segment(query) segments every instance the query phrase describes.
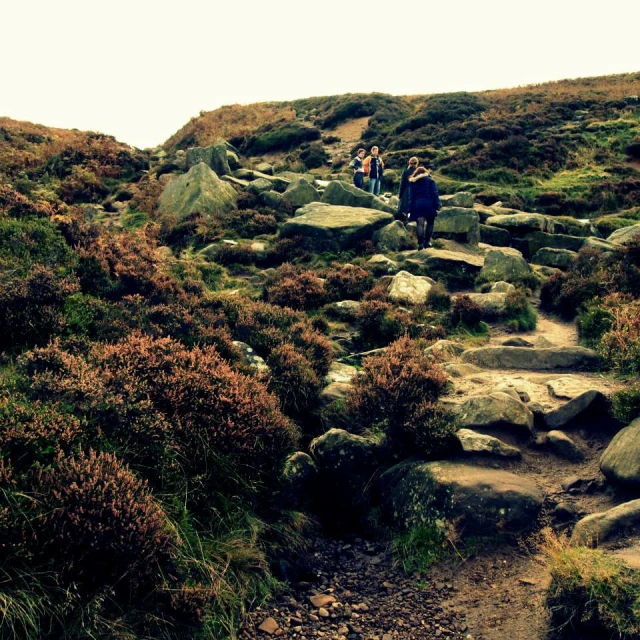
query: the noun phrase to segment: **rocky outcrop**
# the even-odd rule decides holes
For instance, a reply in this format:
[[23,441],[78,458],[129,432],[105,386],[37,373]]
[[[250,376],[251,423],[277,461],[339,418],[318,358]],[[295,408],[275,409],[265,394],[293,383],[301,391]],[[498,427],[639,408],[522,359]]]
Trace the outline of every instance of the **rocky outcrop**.
[[523,235],[529,232],[538,231],[553,233],[553,223],[545,216],[541,214],[529,213],[523,212],[509,215],[498,215],[489,217],[486,222],[487,225],[506,229],[511,233],[517,235]]
[[599,355],[593,350],[582,347],[573,346],[568,347],[531,348],[523,347],[498,346],[494,347],[482,347],[465,351],[461,357],[463,361],[482,367],[493,369],[527,369],[537,371],[570,370],[597,371],[600,367],[601,363]]
[[473,195],[468,192],[459,192],[449,195],[441,195],[440,198],[442,207],[449,207],[474,208],[474,202]]
[[483,224],[479,224],[479,228],[480,242],[496,247],[507,247],[511,245],[511,235],[507,230]]
[[548,233],[540,231],[536,231],[517,238],[513,238],[512,243],[513,247],[519,250],[526,258],[530,258],[536,254],[541,248],[562,249],[577,252],[584,246],[587,239],[583,237],[572,236],[556,233]]
[[600,468],[603,474],[611,480],[640,490],[640,419],[639,417],[616,434],[602,455],[600,461]]
[[563,405],[544,415],[544,424],[547,429],[561,429],[588,411],[592,418],[598,415],[603,416],[606,412],[606,399],[600,391],[591,389],[576,396]]
[[485,536],[499,533],[520,533],[533,528],[542,503],[542,496],[534,484],[526,478],[504,471],[455,462],[431,462],[407,461],[391,468],[382,475],[378,483],[383,512],[399,528],[409,528],[427,522],[446,519],[454,521],[458,532],[463,536],[481,535]]
[[195,147],[187,149],[186,154],[186,159],[187,167],[190,168],[202,162],[208,166],[220,177],[230,174],[231,170],[229,164],[227,144],[223,139],[218,138],[211,147]]
[[281,228],[280,233],[282,237],[303,236],[315,250],[339,250],[346,249],[363,240],[371,239],[375,231],[392,221],[392,215],[374,209],[345,206],[329,205],[315,202],[306,205],[297,211],[295,217],[285,222]]
[[229,184],[220,180],[216,174],[206,164],[201,162],[192,167],[187,173],[173,178],[164,188],[158,200],[158,212],[161,219],[172,219],[179,223],[195,211],[204,215],[224,213],[237,208],[237,194],[234,188]]

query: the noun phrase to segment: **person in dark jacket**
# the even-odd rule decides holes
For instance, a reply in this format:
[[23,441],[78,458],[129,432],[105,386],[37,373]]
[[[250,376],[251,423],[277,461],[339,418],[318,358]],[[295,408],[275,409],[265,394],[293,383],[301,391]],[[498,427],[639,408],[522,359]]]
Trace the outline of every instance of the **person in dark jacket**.
[[417,157],[411,157],[408,162],[408,166],[402,172],[398,194],[400,202],[399,203],[396,219],[402,221],[403,223],[408,221],[409,207],[409,198],[410,194],[409,185],[409,178],[415,171],[419,164],[419,161]]
[[354,184],[356,187],[364,190],[364,161],[366,150],[361,148],[358,151],[356,156],[352,160],[349,165],[354,171]]
[[430,241],[433,231],[435,219],[438,211],[441,207],[438,191],[435,181],[431,178],[428,170],[421,166],[408,178],[410,191],[410,219],[417,221],[417,232],[419,249],[430,247]]
[[384,162],[382,158],[379,154],[379,149],[376,145],[371,148],[371,154],[365,158],[363,165],[365,174],[369,177],[368,191],[376,196],[379,196],[383,177],[384,167]]

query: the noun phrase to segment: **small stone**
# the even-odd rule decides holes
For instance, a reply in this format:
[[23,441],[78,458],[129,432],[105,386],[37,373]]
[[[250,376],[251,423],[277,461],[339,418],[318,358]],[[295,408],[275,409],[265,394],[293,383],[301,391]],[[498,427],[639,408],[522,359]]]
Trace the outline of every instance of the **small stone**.
[[318,615],[321,617],[326,618],[330,616],[329,612],[326,608],[322,607],[320,607],[318,611]]
[[337,600],[334,596],[323,594],[318,594],[310,597],[310,601],[316,608],[325,607],[335,602]]
[[363,602],[358,605],[358,610],[361,611],[365,612],[369,611],[369,606],[365,603]]
[[279,628],[279,626],[275,619],[271,617],[267,617],[258,627],[258,631],[259,630],[269,635],[274,635]]

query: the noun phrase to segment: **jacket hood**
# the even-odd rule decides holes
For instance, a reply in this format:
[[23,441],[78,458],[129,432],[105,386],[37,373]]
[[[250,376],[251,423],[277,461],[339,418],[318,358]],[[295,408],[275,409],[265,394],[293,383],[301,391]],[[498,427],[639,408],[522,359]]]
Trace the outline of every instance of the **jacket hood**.
[[414,177],[415,176],[411,176],[408,178],[410,182],[416,182],[421,179],[430,177],[427,173]]

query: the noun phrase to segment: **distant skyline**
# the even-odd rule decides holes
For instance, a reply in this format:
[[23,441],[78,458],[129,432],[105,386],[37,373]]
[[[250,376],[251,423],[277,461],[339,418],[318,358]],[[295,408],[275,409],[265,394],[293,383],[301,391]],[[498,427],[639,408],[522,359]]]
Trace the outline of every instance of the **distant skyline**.
[[168,5],[147,0],[78,1],[3,0],[0,48],[0,115],[54,127],[99,131],[140,148],[158,146],[199,113],[227,105],[372,91],[403,95],[507,88],[556,80],[640,71],[638,39],[639,0],[613,0],[592,6],[573,0],[541,0],[537,2],[450,0],[446,3],[328,0],[321,3],[302,0],[223,2],[216,0],[188,0]]

